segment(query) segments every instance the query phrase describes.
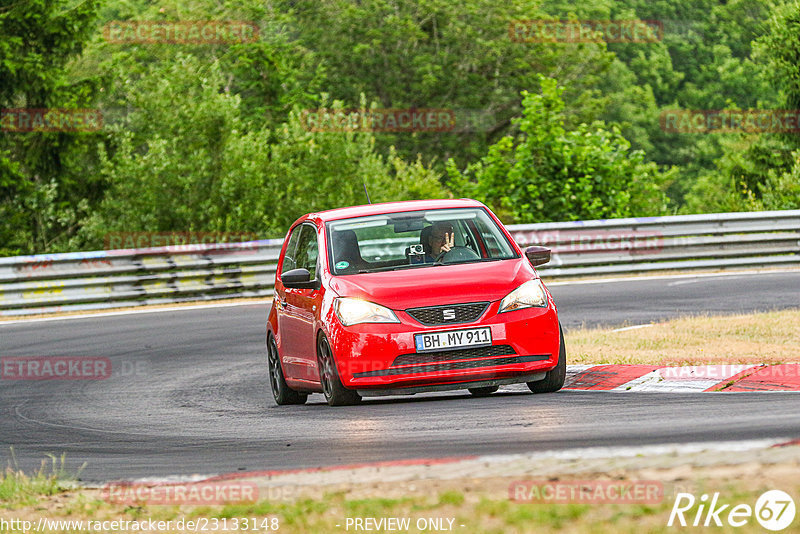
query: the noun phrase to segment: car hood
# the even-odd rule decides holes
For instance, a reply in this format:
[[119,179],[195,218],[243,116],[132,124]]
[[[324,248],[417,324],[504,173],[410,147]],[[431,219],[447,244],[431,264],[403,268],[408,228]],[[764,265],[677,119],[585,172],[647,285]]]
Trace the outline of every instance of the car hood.
[[374,302],[396,310],[418,307],[480,301],[493,301],[501,299],[514,289],[526,281],[536,277],[535,272],[525,258],[489,262],[414,268],[401,270],[331,277],[330,287],[340,296],[355,297]]

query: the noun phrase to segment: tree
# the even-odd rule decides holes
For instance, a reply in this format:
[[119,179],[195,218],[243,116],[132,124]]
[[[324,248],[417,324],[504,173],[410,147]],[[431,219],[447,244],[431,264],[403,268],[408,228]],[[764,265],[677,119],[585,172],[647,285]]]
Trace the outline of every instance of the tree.
[[671,178],[671,173],[660,173],[654,163],[646,163],[642,151],[630,151],[630,145],[616,128],[607,129],[604,123],[582,124],[572,131],[564,127],[564,102],[561,96],[563,89],[558,87],[555,80],[541,77],[541,94],[523,92],[523,115],[517,122],[521,133],[516,138],[506,136],[490,147],[488,154],[477,163],[469,165],[462,173],[450,159],[447,167],[454,192],[477,198],[494,206],[507,222],[520,223],[608,218],[662,214],[667,207],[661,187]]
[[250,123],[243,117],[241,97],[226,89],[226,77],[219,62],[209,64],[190,54],[177,54],[172,63],[154,63],[136,80],[127,85],[129,93],[124,96],[132,108],[125,121],[114,126],[110,148],[101,150],[102,176],[110,184],[104,200],[82,230],[84,246],[100,246],[106,233],[137,231],[176,231],[251,232],[263,237],[281,236],[296,218],[307,212],[365,203],[363,188],[366,183],[375,201],[448,196],[436,174],[420,162],[406,163],[391,151],[387,158],[377,153],[372,132],[311,132],[304,126],[299,108],[291,112],[286,122],[271,125]]
[[[687,211],[705,212],[709,210],[720,211],[791,209],[800,208],[800,163],[797,156],[800,152],[800,141],[795,130],[779,133],[766,132],[758,134],[731,134],[723,143],[724,155],[716,160],[716,172],[707,174],[695,183],[687,197]],[[758,39],[755,44],[755,57],[771,75],[774,83],[780,90],[780,100],[775,107],[790,110],[800,110],[800,64],[797,60],[800,54],[800,4],[795,1],[779,7],[769,22],[769,33]]]
[[[565,82],[566,120],[569,125],[592,121],[610,108],[609,115],[640,133],[643,114],[622,105],[635,91],[619,86],[614,79],[628,68],[622,63],[614,64],[614,55],[607,50],[604,43],[587,42],[577,43],[522,42],[509,36],[510,22],[546,18],[538,0],[513,0],[509,2],[474,0],[459,2],[444,0],[288,0],[279,3],[291,10],[297,22],[299,40],[325,62],[331,98],[355,105],[361,93],[384,108],[441,108],[455,110],[456,129],[444,132],[378,133],[376,137],[381,152],[395,145],[400,155],[412,161],[421,153],[424,160],[439,166],[450,157],[460,161],[473,161],[485,154],[489,145],[516,129],[511,120],[522,112],[520,90],[537,88],[539,74],[556,77]],[[638,101],[647,99],[649,93],[632,95]]]
[[[651,88],[659,110],[690,109],[708,109],[770,107],[776,105],[778,95],[763,65],[754,60],[751,42],[768,31],[767,22],[774,4],[767,0],[735,0],[724,2],[713,0],[619,0],[608,4],[608,17],[614,19],[635,18],[659,21],[663,29],[660,40],[648,43],[627,43],[609,44],[609,48],[636,76],[629,86],[638,89]],[[650,123],[646,138],[639,130],[623,129],[624,134],[636,148],[645,149],[648,158],[663,167],[677,166],[679,170],[667,193],[677,209],[687,201],[686,196],[701,176],[717,172],[715,162],[726,153],[721,136],[713,136],[667,133],[659,130],[657,117]],[[607,121],[619,120],[606,114],[600,117]],[[651,146],[642,143],[640,139],[647,139]],[[647,108],[638,108],[645,114]]]
[[[91,181],[84,180],[82,175],[93,162],[80,156],[97,135],[88,133],[30,131],[3,131],[0,137],[0,255],[41,252],[63,245],[88,210],[94,195]],[[79,54],[93,32],[98,0],[77,3],[64,1],[30,0],[25,2],[16,2],[0,9],[0,108],[26,108],[30,109],[63,108],[71,109],[91,107],[97,86],[91,78],[70,84],[63,73],[69,61]]]

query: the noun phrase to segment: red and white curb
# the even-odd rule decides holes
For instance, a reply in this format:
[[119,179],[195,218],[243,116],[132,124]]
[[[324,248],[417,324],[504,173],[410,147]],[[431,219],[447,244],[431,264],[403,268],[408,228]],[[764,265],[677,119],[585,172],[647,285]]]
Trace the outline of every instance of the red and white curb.
[[800,391],[800,364],[781,364],[777,365],[755,364],[724,364],[714,365],[672,367],[649,365],[578,365],[568,366],[564,389],[571,390],[633,391],[664,392],[716,392]]

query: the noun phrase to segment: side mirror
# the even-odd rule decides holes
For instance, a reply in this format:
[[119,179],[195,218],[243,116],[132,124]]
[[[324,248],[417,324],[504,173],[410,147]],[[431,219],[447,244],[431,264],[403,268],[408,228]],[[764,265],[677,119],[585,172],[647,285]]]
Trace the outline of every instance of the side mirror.
[[525,249],[525,254],[526,256],[534,267],[548,263],[551,258],[551,250],[545,247],[535,246],[530,246]]
[[298,268],[287,271],[281,274],[281,281],[285,287],[302,289],[315,288],[317,287],[317,281],[311,281],[311,273],[306,269],[302,268]]

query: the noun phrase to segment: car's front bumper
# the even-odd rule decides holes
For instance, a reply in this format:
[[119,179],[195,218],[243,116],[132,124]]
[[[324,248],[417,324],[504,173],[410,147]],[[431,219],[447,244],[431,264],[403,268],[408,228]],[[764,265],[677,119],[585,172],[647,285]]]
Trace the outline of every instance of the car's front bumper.
[[360,389],[356,391],[362,396],[368,396],[411,395],[424,392],[433,392],[448,391],[471,388],[476,388],[498,386],[523,383],[534,382],[545,379],[547,375],[546,371],[542,371],[534,374],[517,374],[507,378],[482,380],[472,380],[442,384],[435,384],[419,386],[412,386],[384,389]]
[[[493,302],[479,320],[470,323],[424,326],[404,312],[396,312],[401,324],[360,324],[344,328],[337,320],[331,322],[331,330],[328,334],[335,357],[341,381],[346,388],[355,389],[365,395],[376,394],[389,394],[486,386],[537,380],[557,364],[560,341],[557,314],[552,304],[545,308],[530,308],[498,314],[499,302]],[[491,327],[492,346],[433,352],[417,352],[413,334],[466,329],[478,327]]]

